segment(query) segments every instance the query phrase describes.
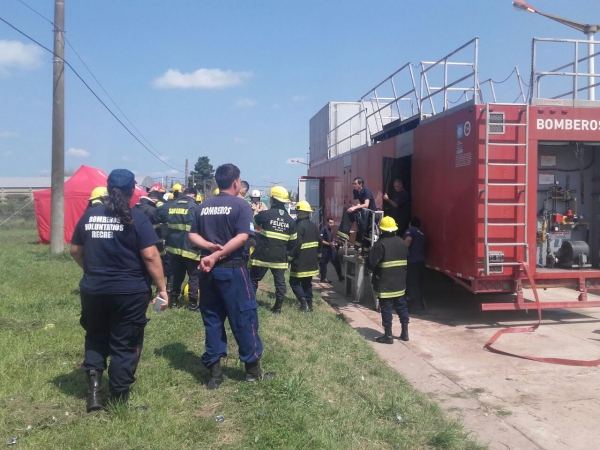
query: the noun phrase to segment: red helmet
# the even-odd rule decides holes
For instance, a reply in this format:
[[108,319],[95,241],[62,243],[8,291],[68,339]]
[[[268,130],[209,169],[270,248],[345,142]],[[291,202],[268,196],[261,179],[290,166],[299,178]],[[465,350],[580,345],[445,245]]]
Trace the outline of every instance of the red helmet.
[[165,193],[166,191],[166,189],[159,183],[155,183],[150,187],[149,192],[157,191],[158,192]]

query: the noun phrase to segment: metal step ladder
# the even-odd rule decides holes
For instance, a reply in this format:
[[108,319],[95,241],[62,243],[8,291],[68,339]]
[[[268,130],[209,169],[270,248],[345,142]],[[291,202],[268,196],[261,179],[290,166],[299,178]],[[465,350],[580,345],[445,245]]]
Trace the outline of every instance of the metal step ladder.
[[[503,266],[520,266],[523,262],[527,262],[529,253],[527,241],[528,223],[528,175],[527,164],[529,156],[529,109],[527,104],[488,103],[486,107],[485,163],[484,190],[484,274],[501,273]],[[516,167],[524,167],[524,182],[516,182],[511,179],[489,182],[489,167],[503,167],[501,166]],[[523,210],[524,221],[510,223],[489,221],[489,212],[494,208],[512,206]],[[511,128],[525,127],[525,143],[517,143],[493,141],[495,135],[490,133],[491,126],[502,126],[504,131]],[[491,227],[509,227],[513,229],[522,230],[525,242],[490,242],[489,231]],[[502,106],[522,106],[526,112],[520,117],[524,117],[525,122],[490,122],[490,113],[501,112]],[[489,188],[494,186],[513,187],[521,187],[518,191],[520,201],[508,203],[489,201]],[[524,153],[524,163],[496,162],[498,153],[505,147],[517,148],[517,161],[520,161],[520,153]],[[493,249],[499,247],[514,247],[517,256],[519,249],[523,248],[523,261],[504,261],[503,255],[494,252]],[[515,235],[522,235],[518,231]]]

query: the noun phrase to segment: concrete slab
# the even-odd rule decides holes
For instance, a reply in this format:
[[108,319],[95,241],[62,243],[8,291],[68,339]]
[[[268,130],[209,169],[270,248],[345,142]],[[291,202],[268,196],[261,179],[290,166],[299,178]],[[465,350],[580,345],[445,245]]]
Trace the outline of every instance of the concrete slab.
[[[394,345],[377,344],[374,339],[382,333],[380,314],[373,310],[374,303],[367,288],[363,304],[354,303],[344,296],[342,283],[327,285],[315,283],[323,298],[369,341],[383,358],[406,377],[416,388],[429,394],[451,415],[460,419],[479,442],[486,443],[493,449],[587,449],[600,447],[600,429],[597,425],[600,409],[600,368],[560,366],[498,355],[484,351],[483,346],[498,329],[511,326],[531,326],[537,321],[537,312],[508,311],[480,312],[477,307],[483,298],[471,294],[448,279],[437,278],[435,273],[426,288],[427,314],[411,317],[410,342],[397,341]],[[600,308],[569,310],[547,310],[542,312],[543,322],[537,332],[505,335],[496,343],[496,347],[512,352],[536,356],[591,360],[600,358]],[[557,288],[539,292],[542,301],[564,301],[576,299],[576,293],[570,289]],[[525,291],[525,298],[533,300],[532,291]],[[600,300],[600,296],[589,294],[589,300]],[[399,323],[395,322],[394,334],[399,335]],[[490,295],[485,301],[494,299]]]

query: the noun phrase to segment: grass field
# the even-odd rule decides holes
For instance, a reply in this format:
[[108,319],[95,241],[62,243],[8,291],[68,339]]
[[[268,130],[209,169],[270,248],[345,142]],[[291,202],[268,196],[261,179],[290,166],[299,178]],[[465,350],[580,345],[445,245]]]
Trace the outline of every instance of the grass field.
[[[200,316],[184,310],[170,310],[159,316],[150,310],[145,343],[131,402],[136,408],[118,408],[90,414],[85,413],[85,376],[78,368],[83,356],[83,331],[79,325],[78,283],[81,271],[68,255],[49,255],[48,248],[37,245],[35,230],[3,230],[0,236],[0,446],[15,436],[19,441],[11,448],[30,449],[206,449],[210,448],[363,449],[483,449],[471,440],[458,423],[446,418],[437,406],[409,385],[404,379],[377,356],[373,349],[321,300],[317,300],[314,314],[300,314],[290,296],[282,316],[273,316],[267,309],[273,301],[271,292],[259,292],[260,331],[265,347],[263,368],[277,373],[276,379],[258,384],[245,384],[243,366],[237,358],[237,347],[230,333],[230,356],[223,361],[229,378],[217,392],[205,390],[209,372],[200,364],[204,335]],[[224,422],[217,422],[216,415],[224,416]]]

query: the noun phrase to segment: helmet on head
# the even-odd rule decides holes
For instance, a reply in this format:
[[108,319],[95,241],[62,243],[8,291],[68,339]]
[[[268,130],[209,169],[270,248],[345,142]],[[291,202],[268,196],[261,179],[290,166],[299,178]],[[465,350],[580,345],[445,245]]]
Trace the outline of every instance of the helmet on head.
[[296,209],[297,211],[312,212],[311,206],[310,205],[308,201],[302,200],[303,201],[299,201],[296,205]]
[[154,183],[156,184],[152,184],[149,190],[149,192],[151,192],[155,191],[163,193],[166,192],[165,188],[159,183]]
[[219,187],[218,189],[217,187],[214,191],[214,195],[219,195],[220,191]]
[[256,189],[252,191],[250,197],[253,198],[260,198],[261,196],[261,192],[258,190]]
[[197,194],[196,197],[195,201],[198,202],[202,202],[203,200],[203,198],[201,194]]
[[168,201],[174,200],[174,195],[175,194],[172,193],[168,194]]
[[380,229],[384,231],[392,232],[398,230],[397,224],[393,218],[389,216],[387,216],[382,218],[379,224]]
[[103,197],[108,197],[109,193],[106,187],[100,186],[102,187],[97,187],[92,190],[89,200],[100,199]]
[[180,183],[176,183],[176,184],[172,186],[171,191],[173,192],[177,192],[182,193],[183,191],[182,185]]
[[273,186],[270,192],[270,196],[281,202],[286,203],[290,203],[288,191],[283,187],[281,186]]

